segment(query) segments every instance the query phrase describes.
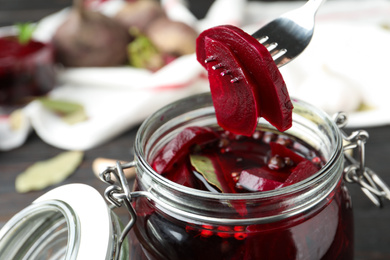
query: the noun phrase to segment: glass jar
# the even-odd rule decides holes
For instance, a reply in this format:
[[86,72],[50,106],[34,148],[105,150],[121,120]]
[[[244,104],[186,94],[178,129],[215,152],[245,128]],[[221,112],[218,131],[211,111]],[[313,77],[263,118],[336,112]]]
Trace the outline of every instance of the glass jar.
[[[137,175],[133,191],[130,195],[135,213],[134,224],[130,233],[130,247],[131,259],[173,259],[235,259],[240,260],[259,259],[353,259],[353,221],[351,200],[343,179],[344,162],[342,136],[335,122],[323,112],[304,102],[294,99],[293,127],[284,133],[294,138],[300,139],[319,152],[326,160],[325,166],[313,176],[293,185],[271,191],[240,194],[217,194],[185,187],[166,179],[153,170],[150,163],[158,151],[170,140],[188,126],[205,126],[218,127],[210,94],[200,94],[171,104],[153,114],[143,123],[138,132],[135,145],[135,159],[132,165],[136,167]],[[266,120],[259,120],[258,128],[276,131]]]
[[122,232],[123,226],[115,213],[109,209],[103,197],[92,187],[82,184],[68,184],[52,190],[40,197],[27,207],[10,219],[0,231],[0,259],[23,259],[36,260],[41,259],[60,260],[79,260],[92,259],[97,260],[128,259],[128,244],[126,240],[122,247],[118,240]]
[[[353,227],[352,204],[344,182],[356,182],[374,203],[380,206],[382,197],[390,200],[390,189],[376,174],[364,165],[364,144],[368,134],[364,131],[357,131],[348,136],[340,129],[345,122],[342,115],[335,118],[335,122],[319,110],[299,100],[294,100],[293,127],[284,133],[292,138],[302,140],[318,151],[327,162],[319,172],[301,182],[272,191],[241,194],[217,194],[185,187],[165,179],[154,171],[149,163],[160,149],[187,126],[217,126],[210,94],[202,94],[184,99],[165,107],[149,117],[141,126],[136,136],[135,160],[128,163],[117,162],[116,166],[110,166],[100,174],[100,178],[109,185],[104,193],[106,199],[115,207],[125,206],[130,214],[129,223],[124,227],[116,215],[94,188],[83,184],[73,184],[62,186],[46,193],[8,221],[0,231],[0,259],[82,259],[130,259],[134,260],[145,259],[241,259],[353,259]],[[136,168],[137,175],[132,192],[122,170],[127,168]],[[358,161],[343,151],[358,148],[360,157]],[[277,131],[264,120],[259,120],[259,129]],[[130,231],[130,241],[126,238]],[[347,167],[343,166],[346,157]],[[347,142],[343,147],[342,140]]]

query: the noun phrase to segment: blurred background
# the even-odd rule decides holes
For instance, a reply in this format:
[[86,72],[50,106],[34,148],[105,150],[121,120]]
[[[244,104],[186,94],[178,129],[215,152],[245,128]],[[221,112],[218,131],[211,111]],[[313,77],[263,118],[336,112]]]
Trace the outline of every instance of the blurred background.
[[[92,165],[96,158],[107,158],[125,161],[132,160],[134,139],[139,125],[145,117],[164,104],[160,101],[167,97],[166,102],[199,91],[198,86],[185,88],[182,93],[179,87],[163,96],[162,92],[149,92],[148,88],[157,86],[162,81],[158,77],[145,86],[145,93],[153,95],[144,97],[137,87],[131,86],[126,91],[119,82],[111,83],[116,80],[115,71],[108,71],[108,82],[95,78],[104,74],[102,70],[93,71],[68,69],[61,72],[66,84],[57,86],[52,96],[70,98],[85,105],[91,121],[97,122],[69,127],[52,116],[35,106],[31,106],[29,111],[29,120],[34,123],[33,129],[27,129],[23,140],[7,151],[0,150],[0,228],[16,213],[28,205],[36,198],[54,187],[74,182],[87,183],[102,193],[107,186],[93,175]],[[390,81],[388,75],[388,62],[390,58],[390,0],[327,0],[317,14],[316,37],[305,52],[293,62],[281,69],[291,94],[305,99],[331,113],[337,110],[350,108],[350,124],[347,132],[362,128],[368,130],[370,136],[367,146],[367,165],[382,176],[386,182],[390,184],[390,167],[388,163],[390,156]],[[355,218],[356,260],[390,260],[390,203],[386,202],[382,210],[376,208],[361,191],[358,185],[349,185],[354,204]],[[64,181],[41,190],[24,193],[17,192],[15,188],[15,180],[18,175],[34,163],[48,159],[64,151],[79,148],[85,151],[82,163],[71,176]],[[22,22],[37,22],[72,5],[72,0],[0,0],[0,34],[3,28]],[[304,1],[258,1],[250,0],[246,2],[242,18],[246,30],[251,31],[284,12],[300,6]],[[186,4],[192,14],[198,19],[203,19],[215,0],[186,0]],[[174,66],[173,74],[168,73],[164,79],[183,76],[188,69],[179,62],[180,74]],[[156,74],[138,70],[139,82],[143,82],[144,78],[152,79]],[[207,90],[207,78],[202,75],[202,86]],[[222,14],[232,6],[219,9]],[[225,3],[241,2],[234,0],[225,0]],[[104,103],[106,96],[111,95],[108,103]],[[0,124],[5,121],[0,112]],[[191,79],[200,75],[186,75]],[[51,25],[51,21],[46,20],[44,25]],[[3,137],[0,131],[0,146]],[[130,84],[132,81],[118,80]],[[46,28],[39,28],[44,33]],[[134,179],[129,179],[130,186]],[[127,216],[124,210],[122,215]]]
[[[63,8],[70,6],[73,0],[51,0],[49,4],[47,0],[0,0],[0,26],[4,26],[13,24],[15,22],[35,22],[44,17]],[[199,18],[203,17],[207,10],[203,7],[210,6],[213,2],[213,0],[187,0],[187,3],[193,14]],[[265,0],[265,2],[273,2],[279,0]],[[252,1],[257,1],[255,0],[249,0]]]

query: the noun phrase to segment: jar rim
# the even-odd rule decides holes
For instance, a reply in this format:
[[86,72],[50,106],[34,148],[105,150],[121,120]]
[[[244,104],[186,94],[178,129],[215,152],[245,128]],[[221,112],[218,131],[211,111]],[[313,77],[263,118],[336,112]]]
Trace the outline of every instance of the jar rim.
[[236,199],[243,200],[241,199],[262,198],[276,196],[281,194],[285,194],[297,189],[304,188],[308,186],[317,185],[321,178],[325,177],[323,173],[329,170],[330,166],[342,155],[342,138],[338,128],[334,121],[323,111],[304,101],[296,98],[292,98],[293,105],[301,104],[309,108],[317,114],[326,119],[331,129],[335,133],[335,143],[336,147],[330,157],[322,168],[317,173],[306,179],[300,182],[276,190],[248,193],[213,193],[184,186],[171,181],[157,173],[146,159],[144,149],[142,146],[141,137],[142,133],[148,128],[152,121],[157,118],[161,118],[165,112],[176,106],[177,104],[184,103],[197,98],[205,99],[209,101],[212,99],[208,92],[181,99],[162,108],[151,115],[142,123],[137,133],[135,144],[135,148],[136,152],[139,156],[139,162],[151,173],[154,178],[158,179],[161,183],[175,187],[179,191],[202,197],[233,200]]
[[[156,202],[162,210],[174,212],[176,216],[181,216],[197,221],[205,221],[218,223],[241,224],[252,222],[261,223],[267,223],[290,217],[314,207],[324,200],[339,183],[342,176],[343,164],[342,136],[335,122],[323,111],[299,99],[292,99],[294,107],[293,116],[293,127],[285,132],[295,137],[305,137],[298,131],[302,131],[321,145],[328,150],[325,164],[317,173],[302,181],[276,190],[247,193],[214,193],[183,186],[167,179],[156,172],[148,162],[150,150],[156,149],[155,143],[159,144],[170,140],[172,136],[185,127],[191,125],[196,125],[196,119],[204,119],[205,115],[212,115],[215,122],[215,112],[210,93],[204,93],[182,99],[162,108],[147,118],[137,132],[134,148],[135,156],[135,164],[137,168],[137,181],[146,185],[145,191],[137,194],[133,192],[133,197],[145,196]],[[222,202],[241,203],[247,200],[247,210],[251,212],[251,216],[244,216],[234,210],[225,208],[222,210],[217,208]],[[277,131],[272,125],[260,118],[259,125]],[[319,131],[321,143],[315,138]],[[282,206],[284,210],[275,211]],[[267,204],[270,199],[273,204]],[[163,136],[170,132],[170,136]],[[257,207],[260,203],[263,207]],[[321,119],[321,123],[316,122]]]

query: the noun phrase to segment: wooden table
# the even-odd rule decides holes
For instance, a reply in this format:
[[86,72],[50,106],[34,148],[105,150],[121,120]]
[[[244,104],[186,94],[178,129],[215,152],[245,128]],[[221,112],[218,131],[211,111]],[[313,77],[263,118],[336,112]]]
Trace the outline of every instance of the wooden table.
[[[41,191],[19,194],[15,191],[14,184],[16,176],[34,162],[44,160],[52,157],[62,151],[43,142],[34,132],[22,147],[8,152],[0,152],[0,227],[16,213],[28,205],[35,199],[53,187]],[[390,259],[390,202],[386,201],[384,208],[378,209],[368,200],[357,185],[348,185],[354,203],[356,259],[367,260],[367,259],[380,260]],[[97,156],[129,161],[133,159],[132,149],[137,127],[127,131],[120,136],[96,148],[86,151],[84,161],[74,174],[60,185],[71,183],[84,183],[92,186],[102,193],[107,186],[93,175],[91,167],[92,162]],[[35,21],[46,15],[69,5],[70,0],[34,1],[10,1],[0,0],[0,26],[9,25],[15,22],[30,21]],[[365,129],[371,134],[366,148],[367,152],[367,166],[379,173],[386,182],[390,184],[390,165],[389,161],[390,155],[390,125]],[[200,15],[202,8],[212,1],[198,1],[196,7]],[[125,215],[123,210],[118,214]]]

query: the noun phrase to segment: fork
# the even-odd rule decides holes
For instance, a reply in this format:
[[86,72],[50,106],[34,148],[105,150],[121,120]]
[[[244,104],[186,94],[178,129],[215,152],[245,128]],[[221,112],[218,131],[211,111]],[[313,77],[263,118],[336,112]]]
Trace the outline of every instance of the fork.
[[299,8],[288,12],[273,20],[251,35],[267,48],[276,64],[279,67],[283,66],[301,54],[311,41],[313,35],[315,20],[315,16],[318,9],[325,0],[308,0],[306,4]]

